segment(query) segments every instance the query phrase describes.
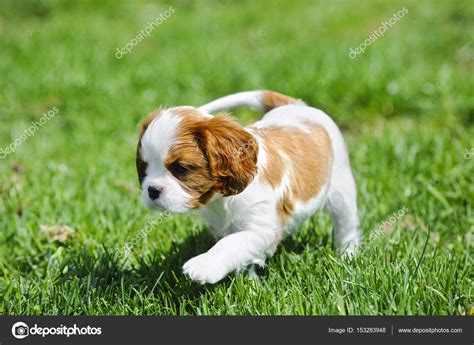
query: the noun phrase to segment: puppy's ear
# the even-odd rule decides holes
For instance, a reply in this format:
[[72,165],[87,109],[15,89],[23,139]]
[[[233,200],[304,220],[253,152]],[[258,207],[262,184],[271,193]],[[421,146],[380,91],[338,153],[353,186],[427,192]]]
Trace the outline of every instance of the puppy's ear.
[[257,171],[257,163],[258,145],[255,139],[240,125],[233,120],[226,114],[218,114],[218,115],[203,122],[200,127],[198,132],[199,140],[206,154],[209,164],[210,174],[213,179],[215,184],[214,189],[225,196],[236,195],[243,191],[246,187],[253,179]]

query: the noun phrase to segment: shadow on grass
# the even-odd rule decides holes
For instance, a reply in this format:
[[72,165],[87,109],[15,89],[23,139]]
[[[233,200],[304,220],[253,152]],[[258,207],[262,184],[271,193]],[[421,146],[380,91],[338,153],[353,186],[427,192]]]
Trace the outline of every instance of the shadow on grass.
[[[89,251],[84,250],[76,255],[67,263],[69,269],[59,277],[59,283],[67,284],[78,277],[85,289],[93,288],[103,292],[112,290],[118,295],[124,293],[131,299],[138,293],[145,296],[154,296],[159,299],[165,297],[176,306],[176,310],[180,310],[180,301],[187,300],[192,303],[202,295],[207,293],[211,293],[217,288],[228,288],[232,281],[231,275],[215,285],[201,285],[194,283],[182,273],[182,265],[191,258],[205,252],[214,245],[215,240],[206,229],[197,233],[189,234],[183,242],[173,242],[168,250],[163,252],[155,250],[150,254],[142,257],[119,258],[116,252],[111,252],[105,246],[100,250]],[[269,261],[278,261],[280,256],[289,253],[301,254],[310,246],[315,248],[326,245],[329,239],[329,235],[315,240],[309,235],[296,237],[288,237],[280,245],[276,253]],[[268,275],[267,269],[258,269],[258,275],[264,278]],[[186,303],[185,309],[189,313],[193,313],[190,304]]]
[[139,292],[144,295],[152,295],[159,297],[165,294],[174,302],[178,311],[180,299],[194,300],[204,293],[211,292],[217,287],[223,285],[227,286],[231,283],[231,279],[227,278],[214,285],[201,285],[193,282],[182,273],[182,265],[189,259],[206,251],[216,242],[207,230],[187,235],[184,242],[179,243],[173,242],[167,251],[161,252],[154,250],[152,254],[142,257],[119,258],[116,252],[112,253],[105,246],[100,250],[89,251],[84,250],[76,254],[72,259],[67,262],[68,270],[59,277],[58,283],[67,284],[78,277],[86,288],[92,288],[102,291],[113,289],[120,292],[125,291],[130,298],[135,294]]

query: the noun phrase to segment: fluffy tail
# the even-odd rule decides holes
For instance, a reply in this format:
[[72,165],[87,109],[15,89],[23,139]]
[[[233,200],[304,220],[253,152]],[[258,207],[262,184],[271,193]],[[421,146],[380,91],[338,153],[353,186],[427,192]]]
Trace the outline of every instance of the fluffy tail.
[[306,105],[302,100],[293,98],[273,91],[263,90],[257,91],[249,91],[232,94],[218,99],[199,107],[200,110],[208,113],[245,106],[266,112],[277,107],[290,104]]

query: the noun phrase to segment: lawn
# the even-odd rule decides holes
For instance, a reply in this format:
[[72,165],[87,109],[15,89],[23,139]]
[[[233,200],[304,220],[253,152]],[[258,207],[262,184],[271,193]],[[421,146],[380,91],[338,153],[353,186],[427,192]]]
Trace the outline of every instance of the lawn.
[[[0,314],[49,315],[151,315],[345,315],[468,315],[473,297],[474,165],[474,134],[473,57],[474,7],[470,1],[238,1],[177,1],[159,4],[151,1],[28,1],[3,0],[0,4],[0,204]],[[191,282],[180,271],[184,261],[207,250],[214,243],[199,215],[163,215],[143,208],[134,163],[139,121],[160,105],[199,105],[226,94],[253,89],[271,89],[300,98],[330,114],[344,131],[356,180],[364,246],[353,261],[339,258],[332,247],[331,222],[327,213],[319,213],[303,224],[293,237],[286,238],[255,281],[234,273],[218,284],[202,286]],[[358,47],[376,29],[404,7],[409,11],[355,59],[349,58],[349,49]],[[174,12],[128,53],[118,59],[116,52],[171,6]],[[242,123],[248,123],[262,115],[244,108],[232,114]],[[24,131],[43,117],[43,123],[32,136],[25,137]],[[393,214],[406,209],[388,226]],[[124,251],[125,244],[134,242],[130,251]],[[15,150],[6,155],[7,146]]]

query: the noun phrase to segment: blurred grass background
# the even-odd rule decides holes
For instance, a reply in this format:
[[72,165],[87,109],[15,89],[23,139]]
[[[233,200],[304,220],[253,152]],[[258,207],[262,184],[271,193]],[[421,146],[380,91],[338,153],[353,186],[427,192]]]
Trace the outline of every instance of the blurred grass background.
[[[467,314],[474,299],[472,290],[473,178],[474,157],[465,160],[464,153],[474,147],[473,47],[474,7],[470,1],[199,1],[120,1],[0,0],[0,148],[5,148],[45,112],[56,106],[60,112],[0,163],[0,314],[395,314]],[[394,212],[405,206],[411,211],[385,235],[375,241],[352,263],[337,258],[331,247],[331,224],[327,214],[319,214],[304,224],[295,236],[286,240],[255,283],[233,275],[215,286],[196,286],[183,277],[180,267],[187,259],[208,249],[213,243],[198,215],[170,217],[133,248],[131,255],[120,259],[116,253],[158,214],[143,209],[134,166],[138,122],[159,105],[199,105],[226,94],[253,89],[271,89],[300,98],[330,114],[344,130],[358,187],[362,227],[366,237]],[[115,57],[115,52],[172,5],[176,12],[120,60]],[[349,58],[349,48],[354,48],[405,6],[409,12],[354,60]],[[40,229],[57,225],[72,228],[74,235],[61,244]],[[244,124],[262,115],[241,109],[233,114]]]

